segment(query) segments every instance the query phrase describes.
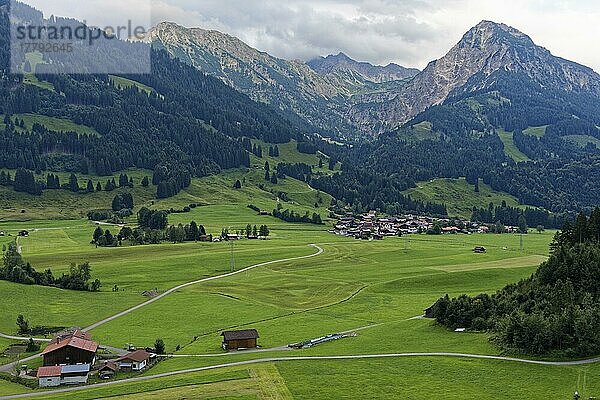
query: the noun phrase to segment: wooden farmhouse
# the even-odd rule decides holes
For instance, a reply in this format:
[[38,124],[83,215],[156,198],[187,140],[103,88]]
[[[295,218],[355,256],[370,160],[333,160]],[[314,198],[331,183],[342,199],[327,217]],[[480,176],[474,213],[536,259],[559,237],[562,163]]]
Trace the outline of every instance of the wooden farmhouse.
[[140,349],[123,356],[116,360],[117,365],[118,365],[120,370],[142,371],[147,368],[150,363],[150,360],[153,355],[142,349]]
[[67,365],[82,364],[94,364],[98,347],[98,343],[91,340],[89,334],[79,331],[55,338],[42,352],[43,360],[43,366]]
[[257,340],[259,337],[257,330],[253,329],[248,330],[230,331],[224,331],[221,335],[223,337],[223,342],[222,346],[224,350],[231,350],[250,349],[258,347]]

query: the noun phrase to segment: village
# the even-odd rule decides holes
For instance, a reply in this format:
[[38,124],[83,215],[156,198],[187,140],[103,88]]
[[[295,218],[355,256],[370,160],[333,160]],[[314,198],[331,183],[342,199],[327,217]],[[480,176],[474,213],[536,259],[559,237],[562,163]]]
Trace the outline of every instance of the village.
[[[376,210],[364,214],[356,215],[350,213],[338,219],[330,233],[362,240],[382,240],[386,237],[396,237],[405,235],[428,234],[478,234],[495,232],[496,226],[488,224],[484,224],[455,218],[439,218],[428,216],[422,216],[410,214],[395,216],[378,217]],[[518,233],[520,228],[513,226],[502,226],[503,233]]]

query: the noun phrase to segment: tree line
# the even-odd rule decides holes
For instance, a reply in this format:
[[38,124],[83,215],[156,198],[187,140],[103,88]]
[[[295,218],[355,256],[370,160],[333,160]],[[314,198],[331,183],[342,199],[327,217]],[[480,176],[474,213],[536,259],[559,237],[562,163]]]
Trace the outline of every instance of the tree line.
[[597,333],[600,327],[600,209],[596,208],[589,216],[581,213],[574,223],[566,223],[563,229],[557,233],[551,245],[551,255],[531,277],[509,285],[492,295],[484,294],[473,296],[462,295],[453,299],[447,295],[436,302],[431,311],[438,323],[453,329],[458,327],[491,332],[491,340],[506,351],[516,351],[533,355],[549,355],[559,357],[582,357],[596,355],[600,352],[600,337]]
[[0,270],[0,279],[17,283],[31,285],[51,286],[69,290],[86,291],[98,291],[102,283],[97,279],[91,282],[91,268],[89,263],[85,263],[77,265],[71,264],[68,274],[63,274],[59,277],[55,277],[50,268],[42,272],[38,272],[29,262],[25,262],[19,252],[16,242],[11,242],[4,253],[3,258],[3,264]]

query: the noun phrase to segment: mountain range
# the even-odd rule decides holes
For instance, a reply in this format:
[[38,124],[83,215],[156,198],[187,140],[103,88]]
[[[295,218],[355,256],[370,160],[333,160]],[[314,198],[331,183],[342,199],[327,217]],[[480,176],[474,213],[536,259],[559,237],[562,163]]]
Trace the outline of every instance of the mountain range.
[[412,78],[420,72],[418,69],[403,67],[395,63],[391,63],[386,66],[378,66],[365,62],[358,62],[352,59],[345,54],[341,52],[336,55],[329,55],[326,57],[318,57],[307,62],[308,65],[315,71],[323,75],[333,74],[340,71],[352,72],[360,74],[365,80],[377,83],[383,83],[393,81],[404,80],[408,78]]
[[[38,76],[14,77],[3,71],[0,75],[0,113],[6,115],[0,157],[0,168],[78,172],[104,175],[132,167],[154,170],[163,195],[174,194],[190,183],[190,177],[216,174],[222,169],[249,166],[250,153],[260,157],[254,138],[269,143],[285,143],[295,138],[303,151],[319,151],[342,163],[342,171],[328,176],[303,174],[305,182],[358,210],[377,209],[394,213],[421,208],[403,193],[426,179],[466,177],[473,186],[481,179],[495,190],[511,193],[523,203],[559,213],[587,209],[600,203],[600,76],[590,68],[555,56],[518,30],[501,23],[483,21],[468,31],[448,53],[419,71],[392,65],[382,67],[354,61],[342,53],[305,62],[284,60],[254,49],[231,35],[161,22],[145,39],[152,44],[152,75],[121,75],[129,86],[116,85],[114,75],[42,75],[45,63],[67,62],[47,53],[33,68]],[[27,114],[64,118],[95,129],[99,137],[72,135],[67,140],[38,125],[36,135],[23,135],[23,128],[7,116]],[[7,71],[9,21],[1,6],[0,68]],[[425,205],[429,211],[444,209],[435,205]],[[128,51],[126,42],[119,51]],[[31,18],[41,18],[30,11]]]
[[[407,68],[394,64],[379,66],[353,60],[343,53],[316,58],[307,62],[283,60],[252,48],[237,38],[215,31],[185,28],[172,23],[161,23],[151,31],[147,40],[172,55],[206,73],[217,77],[230,86],[248,95],[253,99],[297,115],[309,125],[330,136],[345,138],[376,135],[401,127],[414,117],[432,106],[442,104],[452,98],[491,90],[498,82],[499,74],[523,75],[528,81],[546,90],[558,90],[560,94],[569,95],[573,93],[599,96],[600,76],[590,68],[554,56],[547,50],[538,46],[525,34],[504,24],[483,21],[466,33],[460,41],[443,57],[430,63],[423,71]],[[511,93],[504,93],[509,100]]]
[[147,34],[146,41],[204,72],[220,79],[230,86],[248,95],[256,101],[267,103],[283,111],[297,114],[309,125],[336,138],[357,136],[359,131],[347,114],[354,95],[385,91],[398,88],[404,85],[405,79],[414,76],[418,71],[393,65],[379,67],[366,63],[359,63],[343,55],[331,57],[306,63],[296,60],[284,60],[254,49],[237,38],[220,32],[195,28],[186,28],[176,24],[166,22],[158,25]]

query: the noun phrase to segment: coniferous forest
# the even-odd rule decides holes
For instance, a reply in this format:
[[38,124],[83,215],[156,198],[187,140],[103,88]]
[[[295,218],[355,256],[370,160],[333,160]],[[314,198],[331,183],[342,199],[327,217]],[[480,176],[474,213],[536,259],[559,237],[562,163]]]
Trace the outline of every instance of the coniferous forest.
[[600,338],[597,333],[600,327],[600,209],[596,208],[589,218],[582,213],[573,224],[567,223],[561,232],[557,233],[551,246],[552,251],[549,260],[543,263],[531,277],[507,286],[493,295],[483,294],[472,297],[464,295],[452,299],[447,295],[436,302],[432,309],[433,315],[439,323],[451,329],[464,328],[480,331],[489,331],[493,342],[504,349],[534,355],[547,355],[580,357],[597,354],[600,350]]
[[[15,190],[40,195],[46,186],[31,179],[31,171],[59,171],[107,176],[131,167],[152,169],[157,198],[171,197],[190,184],[192,178],[216,174],[225,169],[250,166],[250,153],[262,158],[263,149],[249,141],[254,138],[273,144],[298,139],[298,152],[313,154],[319,151],[329,156],[330,171],[341,161],[341,172],[314,175],[303,166],[280,165],[280,174],[297,177],[359,210],[376,209],[391,213],[414,211],[446,216],[445,205],[419,202],[403,195],[403,191],[429,179],[466,177],[470,183],[479,178],[494,189],[514,195],[520,203],[543,208],[557,214],[585,211],[589,214],[597,202],[597,194],[600,190],[600,150],[594,145],[579,146],[565,139],[571,135],[587,135],[594,138],[600,137],[600,103],[579,91],[563,92],[541,86],[522,74],[503,71],[494,73],[483,89],[476,85],[482,77],[475,75],[462,87],[453,91],[444,103],[430,107],[400,128],[371,139],[362,138],[351,145],[330,144],[313,137],[314,128],[279,110],[257,102],[160,50],[152,50],[153,74],[124,77],[152,88],[150,94],[135,87],[121,88],[108,75],[44,75],[38,71],[37,78],[51,85],[52,90],[23,82],[24,77],[8,74],[8,19],[4,8],[0,16],[0,113],[4,115],[4,129],[0,129],[0,168],[20,170]],[[99,135],[64,132],[59,134],[36,122],[28,129],[16,116],[27,113],[66,119],[94,129]],[[497,133],[500,128],[513,132],[514,145],[531,161],[517,163],[506,154],[503,143]],[[415,126],[422,123],[432,124],[430,134],[415,141]],[[527,127],[545,125],[545,135],[538,137],[524,133]],[[275,157],[276,146],[263,152]],[[532,215],[538,221],[544,216]],[[12,184],[4,177],[4,185]],[[583,119],[572,115],[587,115]]]

